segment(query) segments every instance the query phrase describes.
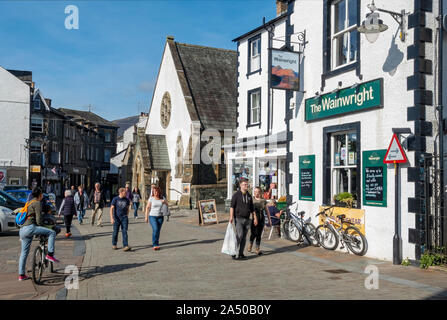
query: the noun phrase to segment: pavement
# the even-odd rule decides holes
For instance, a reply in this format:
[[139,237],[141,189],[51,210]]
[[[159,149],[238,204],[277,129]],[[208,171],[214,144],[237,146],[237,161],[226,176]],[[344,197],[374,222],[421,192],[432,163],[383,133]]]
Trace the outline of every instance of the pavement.
[[[123,252],[120,233],[117,250],[112,250],[111,238],[112,228],[109,222],[109,215],[107,207],[103,213],[104,227],[90,226],[89,222],[91,211],[87,212],[84,225],[75,224],[78,234],[67,240],[58,237],[56,256],[63,258],[55,276],[48,275],[47,286],[34,287],[31,281],[18,282],[16,273],[4,277],[7,273],[2,262],[0,270],[0,299],[99,300],[118,299],[158,300],[225,299],[237,300],[278,299],[327,299],[331,300],[348,299],[392,300],[405,299],[447,299],[447,272],[442,269],[423,270],[413,266],[395,266],[388,262],[357,256],[343,252],[328,251],[320,248],[297,244],[274,235],[269,241],[265,232],[261,247],[264,253],[261,257],[247,252],[248,260],[236,261],[220,252],[228,221],[228,214],[219,214],[219,224],[198,226],[198,213],[194,210],[173,211],[170,221],[165,221],[162,228],[160,241],[161,251],[153,251],[151,242],[152,232],[150,225],[145,223],[140,211],[140,220],[134,220],[131,214],[129,228],[129,244],[133,249],[128,252]],[[64,286],[64,267],[71,264],[77,265],[79,269],[79,288],[67,290]],[[370,283],[365,267],[377,266],[379,272],[377,289],[366,289],[365,282]],[[0,260],[18,259],[19,250],[10,248],[9,257],[1,251]],[[15,272],[17,268],[12,262],[5,267]]]

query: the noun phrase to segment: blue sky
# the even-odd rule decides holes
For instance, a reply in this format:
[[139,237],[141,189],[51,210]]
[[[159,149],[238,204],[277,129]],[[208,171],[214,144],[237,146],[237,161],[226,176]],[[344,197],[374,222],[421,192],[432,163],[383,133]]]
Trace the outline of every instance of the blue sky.
[[[33,79],[46,97],[52,99],[52,106],[86,110],[92,104],[92,111],[109,120],[113,120],[138,114],[141,111],[148,111],[167,34],[173,35],[176,41],[187,43],[230,49],[236,49],[236,45],[231,40],[262,24],[262,16],[269,20],[276,16],[275,0],[201,0],[165,1],[145,0],[130,1],[106,0],[39,1],[0,0],[0,66],[8,69],[29,70],[33,72]],[[79,9],[79,30],[66,30],[65,25],[65,6],[75,4]]]

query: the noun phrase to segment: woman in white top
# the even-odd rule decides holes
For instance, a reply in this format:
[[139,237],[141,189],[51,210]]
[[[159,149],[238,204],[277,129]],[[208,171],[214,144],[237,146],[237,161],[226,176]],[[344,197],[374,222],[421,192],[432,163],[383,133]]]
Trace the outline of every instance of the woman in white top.
[[160,250],[159,243],[160,232],[164,219],[162,210],[162,206],[165,205],[167,206],[168,204],[166,200],[162,198],[161,191],[160,187],[154,187],[154,196],[149,199],[146,209],[145,214],[145,222],[147,223],[150,221],[153,231],[152,239],[153,243],[153,250]]

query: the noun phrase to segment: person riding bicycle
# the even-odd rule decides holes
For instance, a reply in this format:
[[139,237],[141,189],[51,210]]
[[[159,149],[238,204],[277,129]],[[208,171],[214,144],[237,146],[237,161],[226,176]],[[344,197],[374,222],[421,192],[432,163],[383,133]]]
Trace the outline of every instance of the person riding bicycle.
[[26,276],[26,263],[33,237],[36,235],[43,235],[48,237],[48,253],[45,258],[52,262],[57,263],[60,261],[54,257],[56,231],[48,228],[50,221],[42,212],[42,201],[43,195],[40,188],[36,187],[32,192],[33,197],[32,201],[29,205],[25,223],[23,225],[20,229],[19,234],[21,242],[21,251],[19,263],[19,281],[26,280],[31,277]]

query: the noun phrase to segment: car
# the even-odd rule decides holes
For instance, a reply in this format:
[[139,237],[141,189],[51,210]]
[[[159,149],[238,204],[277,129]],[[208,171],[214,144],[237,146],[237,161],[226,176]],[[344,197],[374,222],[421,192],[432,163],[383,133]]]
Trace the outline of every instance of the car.
[[1,190],[0,191],[0,206],[8,208],[12,210],[23,207],[24,203],[20,201],[13,197],[7,193]]
[[6,185],[5,187],[4,185],[3,191],[18,190],[25,190],[29,188],[27,186],[17,185]]
[[9,190],[5,191],[4,189],[5,192],[18,200],[24,203],[26,203],[27,200],[29,196],[32,192],[32,190]]
[[17,229],[17,226],[15,220],[16,216],[14,212],[9,208],[2,206],[0,206],[0,232],[15,230]]

